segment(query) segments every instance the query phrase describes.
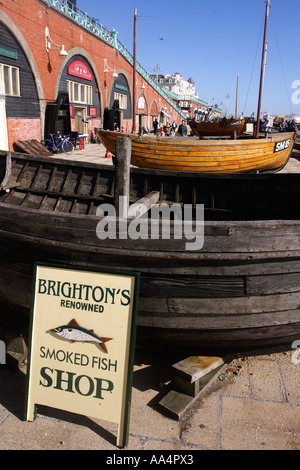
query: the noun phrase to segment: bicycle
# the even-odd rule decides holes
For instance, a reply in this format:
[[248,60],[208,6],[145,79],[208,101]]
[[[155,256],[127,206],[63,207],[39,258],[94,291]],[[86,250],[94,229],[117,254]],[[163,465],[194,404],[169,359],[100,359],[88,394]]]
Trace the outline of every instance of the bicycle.
[[53,152],[53,153],[62,151],[68,155],[72,154],[74,150],[74,146],[72,142],[65,136],[61,136],[59,133],[57,137],[53,134],[48,134],[52,137],[50,139],[46,139],[42,142],[45,147],[49,150]]

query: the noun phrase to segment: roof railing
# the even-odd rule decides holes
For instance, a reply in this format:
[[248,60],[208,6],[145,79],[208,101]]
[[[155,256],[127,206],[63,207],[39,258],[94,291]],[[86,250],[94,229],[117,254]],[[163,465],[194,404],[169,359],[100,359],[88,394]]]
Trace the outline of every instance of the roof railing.
[[[64,14],[100,39],[118,50],[127,61],[133,66],[133,56],[121,42],[117,38],[117,32],[114,28],[110,31],[100,23],[98,19],[92,18],[72,3],[67,0],[41,0],[53,7],[60,12]],[[185,118],[186,116],[178,106],[173,101],[171,97],[167,94],[165,90],[156,83],[142,65],[136,62],[136,67],[137,71],[165,100],[167,102],[176,110],[178,114]]]

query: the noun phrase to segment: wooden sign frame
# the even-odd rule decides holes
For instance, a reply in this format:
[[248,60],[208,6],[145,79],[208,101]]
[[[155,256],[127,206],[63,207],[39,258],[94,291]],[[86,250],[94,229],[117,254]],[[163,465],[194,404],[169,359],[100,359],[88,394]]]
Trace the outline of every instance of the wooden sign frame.
[[118,423],[117,446],[126,447],[128,440],[131,396],[140,277],[140,273],[105,270],[100,271],[87,268],[42,264],[35,264],[28,357],[25,420],[32,421],[36,418],[36,405],[43,405],[87,416]]

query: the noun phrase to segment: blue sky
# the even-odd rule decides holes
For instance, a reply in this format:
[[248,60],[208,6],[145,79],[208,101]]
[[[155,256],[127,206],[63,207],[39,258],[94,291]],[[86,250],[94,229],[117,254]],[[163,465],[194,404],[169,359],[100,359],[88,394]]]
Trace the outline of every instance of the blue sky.
[[[134,9],[137,8],[137,60],[150,73],[155,73],[154,69],[158,63],[163,73],[180,73],[186,80],[193,77],[199,97],[207,101],[213,101],[225,110],[227,101],[229,113],[234,113],[235,107],[237,75],[239,76],[238,112],[247,115],[256,114],[262,43],[265,4],[263,0],[190,0],[186,2],[175,0],[170,2],[130,0],[115,0],[107,3],[97,0],[77,0],[77,6],[109,29],[117,29],[119,39],[131,53],[133,49],[133,21]],[[275,114],[288,114],[292,112],[300,115],[300,43],[299,38],[300,0],[271,0],[270,16],[268,30],[268,49],[262,108],[262,112],[269,112]]]

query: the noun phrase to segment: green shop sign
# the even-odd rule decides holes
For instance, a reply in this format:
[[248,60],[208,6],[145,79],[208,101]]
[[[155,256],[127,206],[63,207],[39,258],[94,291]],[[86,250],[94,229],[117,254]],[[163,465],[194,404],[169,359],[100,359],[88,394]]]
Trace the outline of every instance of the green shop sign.
[[0,55],[3,56],[13,59],[17,60],[18,59],[18,55],[17,51],[3,46],[0,46]]
[[128,91],[128,88],[125,86],[121,85],[117,83],[115,83],[115,88],[119,89],[123,91]]

